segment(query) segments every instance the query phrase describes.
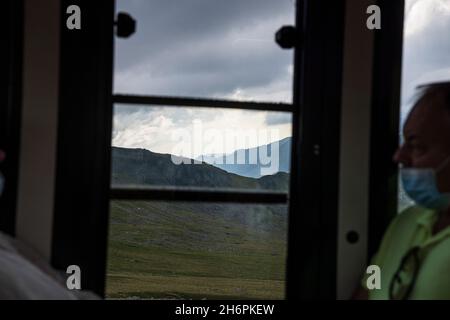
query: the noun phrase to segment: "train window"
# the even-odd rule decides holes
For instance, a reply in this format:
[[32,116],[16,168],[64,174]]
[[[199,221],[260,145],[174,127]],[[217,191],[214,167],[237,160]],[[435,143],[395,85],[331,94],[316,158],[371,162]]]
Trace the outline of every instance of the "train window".
[[138,22],[136,34],[127,40],[115,40],[114,113],[111,164],[111,191],[106,298],[188,298],[284,299],[287,240],[287,208],[292,132],[293,51],[282,51],[275,42],[274,34],[282,25],[295,23],[295,4],[291,1],[229,1],[225,2],[191,1],[174,5],[166,1],[135,2],[118,0],[116,10],[129,12]]
[[[450,40],[447,35],[450,25],[450,2],[443,0],[405,0],[405,6],[403,60],[402,75],[401,112],[401,121],[400,128],[401,130],[414,100],[415,88],[420,85],[435,82],[450,81],[450,57],[448,53],[450,49]],[[400,182],[399,184],[398,210],[401,211],[412,204],[412,202],[405,193]],[[402,141],[402,132],[400,132],[400,144]]]

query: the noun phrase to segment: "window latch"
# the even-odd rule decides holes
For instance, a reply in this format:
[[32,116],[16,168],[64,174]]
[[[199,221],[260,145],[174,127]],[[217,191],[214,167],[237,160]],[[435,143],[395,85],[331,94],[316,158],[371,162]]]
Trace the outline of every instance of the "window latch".
[[296,28],[293,26],[282,26],[275,34],[275,41],[281,48],[286,49],[290,49],[294,48],[298,40],[298,36]]
[[116,35],[121,38],[127,38],[134,34],[136,30],[136,20],[131,16],[127,13],[121,12],[119,12],[117,16],[117,20],[115,21],[116,31]]

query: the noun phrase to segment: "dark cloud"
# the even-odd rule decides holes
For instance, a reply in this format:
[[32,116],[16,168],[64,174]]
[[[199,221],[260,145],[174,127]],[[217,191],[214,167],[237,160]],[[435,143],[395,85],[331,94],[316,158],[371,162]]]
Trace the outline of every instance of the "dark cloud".
[[291,0],[235,0],[229,1],[193,0],[185,1],[151,0],[118,0],[117,11],[126,11],[133,15],[138,21],[137,33],[127,40],[116,40],[116,76],[115,91],[128,93],[212,97],[224,97],[239,89],[246,89],[267,87],[276,79],[289,83],[293,76],[287,72],[288,66],[292,64],[292,52],[281,50],[274,42],[274,33],[282,24],[294,24],[295,6]]
[[[144,59],[158,54],[163,50],[175,47],[179,48],[188,47],[202,39],[215,39],[210,42],[211,46],[217,45],[220,41],[223,34],[233,29],[240,30],[246,27],[258,25],[277,16],[287,16],[287,23],[293,23],[294,11],[294,4],[289,0],[229,0],[225,1],[217,0],[117,0],[117,11],[126,11],[137,19],[137,33],[130,38],[125,40],[118,39],[116,43],[119,54],[116,67],[120,70],[140,63]],[[269,34],[270,39],[274,36]]]

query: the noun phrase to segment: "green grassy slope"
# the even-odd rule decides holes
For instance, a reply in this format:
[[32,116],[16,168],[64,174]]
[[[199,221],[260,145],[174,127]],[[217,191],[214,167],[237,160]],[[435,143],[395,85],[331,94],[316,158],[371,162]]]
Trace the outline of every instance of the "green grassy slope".
[[107,296],[111,298],[134,298],[235,299],[283,299],[285,258],[286,252],[286,207],[278,206],[260,206],[153,202],[111,201],[110,239],[108,263]]

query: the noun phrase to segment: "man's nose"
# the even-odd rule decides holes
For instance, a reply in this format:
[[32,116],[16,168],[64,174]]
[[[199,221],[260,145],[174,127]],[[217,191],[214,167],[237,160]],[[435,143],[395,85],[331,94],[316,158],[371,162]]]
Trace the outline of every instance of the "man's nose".
[[396,151],[394,154],[393,159],[394,162],[398,164],[401,164],[405,166],[409,166],[410,165],[410,161],[409,158],[406,153],[402,144]]

